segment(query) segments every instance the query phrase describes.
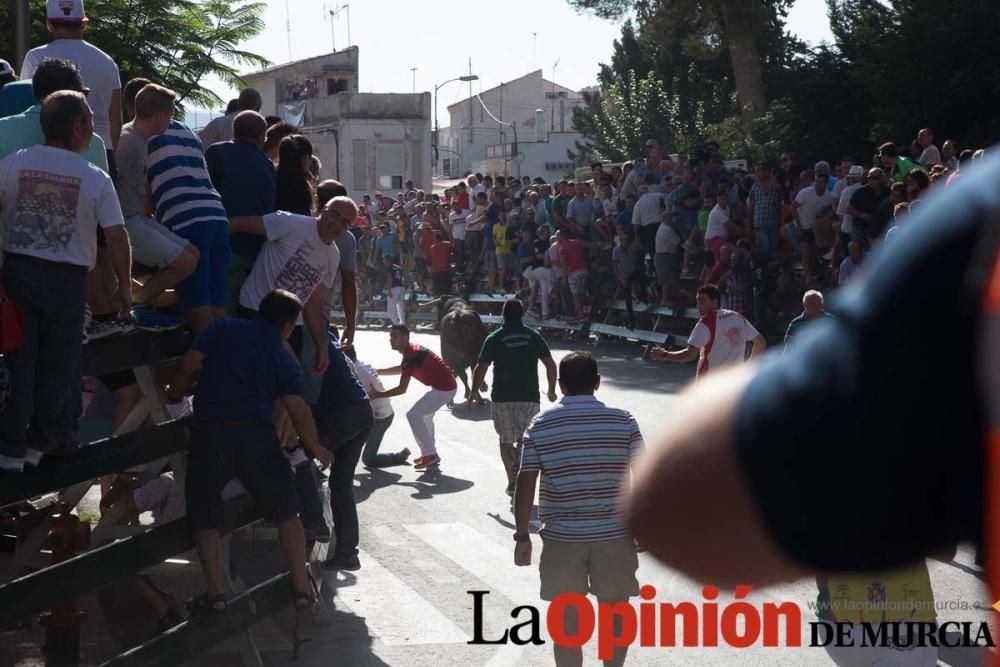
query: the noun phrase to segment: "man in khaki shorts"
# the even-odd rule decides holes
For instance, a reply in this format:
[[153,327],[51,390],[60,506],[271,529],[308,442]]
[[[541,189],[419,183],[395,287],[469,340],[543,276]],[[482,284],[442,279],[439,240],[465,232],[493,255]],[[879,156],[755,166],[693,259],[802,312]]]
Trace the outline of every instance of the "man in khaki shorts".
[[[543,545],[540,561],[541,598],[549,602],[564,593],[594,594],[600,602],[615,604],[640,593],[635,575],[638,565],[636,546],[625,524],[618,499],[623,486],[627,488],[631,468],[644,447],[639,427],[629,411],[608,407],[593,396],[600,384],[596,359],[588,352],[572,352],[559,363],[559,385],[564,396],[559,405],[538,416],[525,431],[515,497],[515,565],[531,565],[532,546],[529,529],[536,483],[541,472],[539,508]],[[582,649],[554,648],[556,665],[582,665]],[[578,619],[572,606],[564,620],[568,634],[575,634]],[[605,665],[622,665],[628,648],[622,646]]]
[[507,475],[507,494],[513,497],[518,453],[515,444],[519,445],[527,427],[540,410],[537,363],[541,360],[547,371],[549,401],[554,403],[557,370],[550,351],[541,335],[522,324],[524,306],[520,300],[510,299],[504,303],[502,311],[504,324],[484,341],[474,373],[469,407],[482,400],[478,389],[484,381],[487,369],[494,363],[494,375],[492,395],[492,412],[495,429],[499,437],[501,459]]

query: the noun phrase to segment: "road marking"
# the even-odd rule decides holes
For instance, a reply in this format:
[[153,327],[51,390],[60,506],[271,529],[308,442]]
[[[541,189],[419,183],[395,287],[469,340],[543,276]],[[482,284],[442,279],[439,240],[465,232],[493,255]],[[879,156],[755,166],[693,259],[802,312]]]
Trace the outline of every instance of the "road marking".
[[363,565],[361,570],[355,573],[343,573],[329,572],[324,574],[324,586],[336,589],[335,601],[343,602],[356,616],[363,617],[370,633],[389,646],[428,644],[465,643],[471,639],[468,635],[408,585],[388,570],[366,552],[359,550],[359,558]]
[[452,584],[460,582],[460,578],[456,576],[438,563],[428,559],[414,559],[412,563],[413,568],[421,572],[421,574],[429,577],[435,582],[443,584]]
[[397,548],[406,548],[410,546],[411,542],[403,538],[401,532],[396,528],[389,525],[379,525],[372,528],[368,531],[374,535],[389,546]]
[[441,523],[437,524],[407,524],[404,528],[450,559],[517,605],[532,604],[540,607],[537,559],[541,551],[535,550],[532,567],[514,567],[513,562],[513,541],[507,549],[465,523]]

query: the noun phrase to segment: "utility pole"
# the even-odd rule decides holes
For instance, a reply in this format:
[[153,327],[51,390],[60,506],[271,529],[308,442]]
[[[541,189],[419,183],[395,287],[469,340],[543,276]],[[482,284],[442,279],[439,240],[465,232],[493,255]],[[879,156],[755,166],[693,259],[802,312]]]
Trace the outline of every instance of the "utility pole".
[[[472,82],[470,78],[469,85],[469,142],[471,145],[474,141],[473,130],[473,118],[472,95]],[[471,56],[469,59],[469,75],[471,78],[472,72]]]
[[418,68],[414,67],[415,68],[411,68],[411,70],[413,77],[413,88],[412,92],[415,93],[416,91],[416,72]]
[[329,14],[331,27],[332,52],[336,53],[335,32],[335,18],[336,14],[334,10],[329,10]]

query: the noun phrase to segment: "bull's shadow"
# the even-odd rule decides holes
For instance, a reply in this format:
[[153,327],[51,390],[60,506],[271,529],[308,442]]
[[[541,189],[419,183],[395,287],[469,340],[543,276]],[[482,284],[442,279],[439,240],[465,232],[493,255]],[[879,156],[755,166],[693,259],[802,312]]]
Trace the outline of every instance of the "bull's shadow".
[[475,405],[470,409],[468,401],[462,400],[457,400],[451,410],[451,415],[458,420],[475,422],[490,421],[492,418],[492,402],[485,397],[483,403]]

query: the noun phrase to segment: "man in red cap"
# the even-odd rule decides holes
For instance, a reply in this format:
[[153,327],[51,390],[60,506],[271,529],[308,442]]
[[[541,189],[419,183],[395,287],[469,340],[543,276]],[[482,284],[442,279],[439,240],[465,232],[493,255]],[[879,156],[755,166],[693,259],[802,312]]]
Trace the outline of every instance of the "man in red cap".
[[77,64],[84,84],[89,89],[88,102],[94,113],[94,131],[103,141],[106,147],[110,176],[117,181],[117,173],[114,156],[122,126],[121,82],[118,67],[110,56],[83,39],[88,20],[85,14],[83,0],[47,0],[46,6],[47,26],[54,39],[51,43],[30,50],[25,56],[21,74],[22,79],[31,79],[36,68],[45,58],[59,58],[68,60]]

